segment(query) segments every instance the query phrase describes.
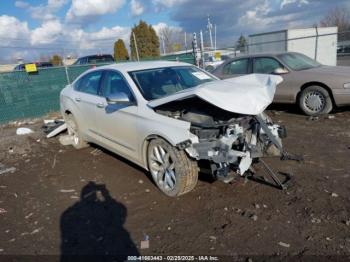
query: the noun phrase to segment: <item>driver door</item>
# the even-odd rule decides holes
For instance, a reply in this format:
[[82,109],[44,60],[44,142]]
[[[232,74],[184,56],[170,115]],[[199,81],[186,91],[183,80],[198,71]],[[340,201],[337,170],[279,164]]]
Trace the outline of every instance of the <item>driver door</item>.
[[[138,109],[135,98],[129,86],[121,73],[113,70],[105,70],[101,86],[101,96],[96,108],[96,121],[98,129],[99,140],[108,148],[128,158],[137,159],[136,153],[138,142],[137,125]],[[108,104],[106,98],[121,92],[125,93],[129,98],[132,103],[131,105]]]
[[[292,86],[295,81],[290,81],[293,79],[292,72],[287,72],[289,73],[281,74],[283,82],[279,84],[276,88],[276,92],[274,98],[274,102],[281,103],[289,103],[294,100],[294,89]],[[278,61],[272,57],[255,57],[253,60],[253,73],[268,74],[275,74],[275,70],[280,68],[284,69],[285,67]]]

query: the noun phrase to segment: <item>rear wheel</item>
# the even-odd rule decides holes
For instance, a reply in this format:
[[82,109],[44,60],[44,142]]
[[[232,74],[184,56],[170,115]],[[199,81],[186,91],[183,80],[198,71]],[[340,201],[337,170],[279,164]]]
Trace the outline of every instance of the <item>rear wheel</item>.
[[68,133],[72,138],[72,145],[77,149],[81,149],[89,146],[89,144],[85,141],[84,141],[82,137],[75,119],[74,118],[72,114],[67,114],[69,115],[66,115],[65,119],[68,131]]
[[301,94],[299,98],[299,106],[304,113],[311,116],[323,114],[327,114],[332,110],[333,106],[331,97],[327,90],[320,86],[312,86],[305,88],[301,93]]
[[191,191],[195,186],[198,180],[198,169],[197,162],[189,158],[183,150],[180,150],[172,146],[162,139],[156,138],[149,143],[147,155],[149,169],[153,179],[159,189],[167,195],[173,197],[181,195]]

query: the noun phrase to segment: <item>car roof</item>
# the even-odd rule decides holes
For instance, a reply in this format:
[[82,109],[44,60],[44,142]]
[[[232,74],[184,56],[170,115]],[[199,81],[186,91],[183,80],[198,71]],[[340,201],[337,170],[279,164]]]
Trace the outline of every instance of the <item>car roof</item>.
[[103,66],[96,68],[97,69],[113,69],[126,72],[142,70],[153,69],[163,67],[185,66],[193,66],[190,64],[181,62],[163,61],[143,61],[139,62],[129,62],[112,64]]
[[243,58],[260,57],[272,56],[276,56],[284,54],[294,54],[298,52],[272,52],[270,53],[264,53],[250,54],[239,56],[238,56],[231,58],[231,60]]
[[96,54],[92,55],[89,55],[80,57],[77,59],[80,59],[92,57],[106,57],[107,56],[114,57],[110,54]]

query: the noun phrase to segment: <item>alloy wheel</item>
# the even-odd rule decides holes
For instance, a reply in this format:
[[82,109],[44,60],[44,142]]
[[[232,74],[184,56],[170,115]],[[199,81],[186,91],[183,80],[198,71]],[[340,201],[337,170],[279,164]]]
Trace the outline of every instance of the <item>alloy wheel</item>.
[[176,184],[175,165],[174,161],[168,152],[163,147],[159,145],[155,145],[150,152],[149,167],[154,180],[160,188],[164,191],[170,191],[174,189]]

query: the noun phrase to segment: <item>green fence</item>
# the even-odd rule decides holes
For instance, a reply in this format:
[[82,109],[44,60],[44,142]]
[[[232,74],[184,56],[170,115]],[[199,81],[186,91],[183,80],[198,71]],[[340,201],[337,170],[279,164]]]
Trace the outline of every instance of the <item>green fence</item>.
[[68,79],[72,81],[91,66],[75,66],[73,67],[59,67],[44,69],[39,69],[37,73],[33,74],[29,74],[24,71],[17,71],[2,73],[0,73],[0,124],[11,120],[41,116],[49,112],[59,110],[59,93],[68,83]]
[[[72,82],[82,73],[91,67],[91,65],[85,65],[83,66],[59,67],[43,69],[39,69],[37,73],[33,74],[29,74],[24,71],[17,71],[0,73],[0,123],[5,123],[12,120],[42,116],[50,112],[57,111],[59,110],[59,96],[60,92],[68,83],[68,81]],[[190,56],[182,57],[178,60],[190,63],[194,61]],[[175,60],[176,58],[160,58],[163,60]]]

